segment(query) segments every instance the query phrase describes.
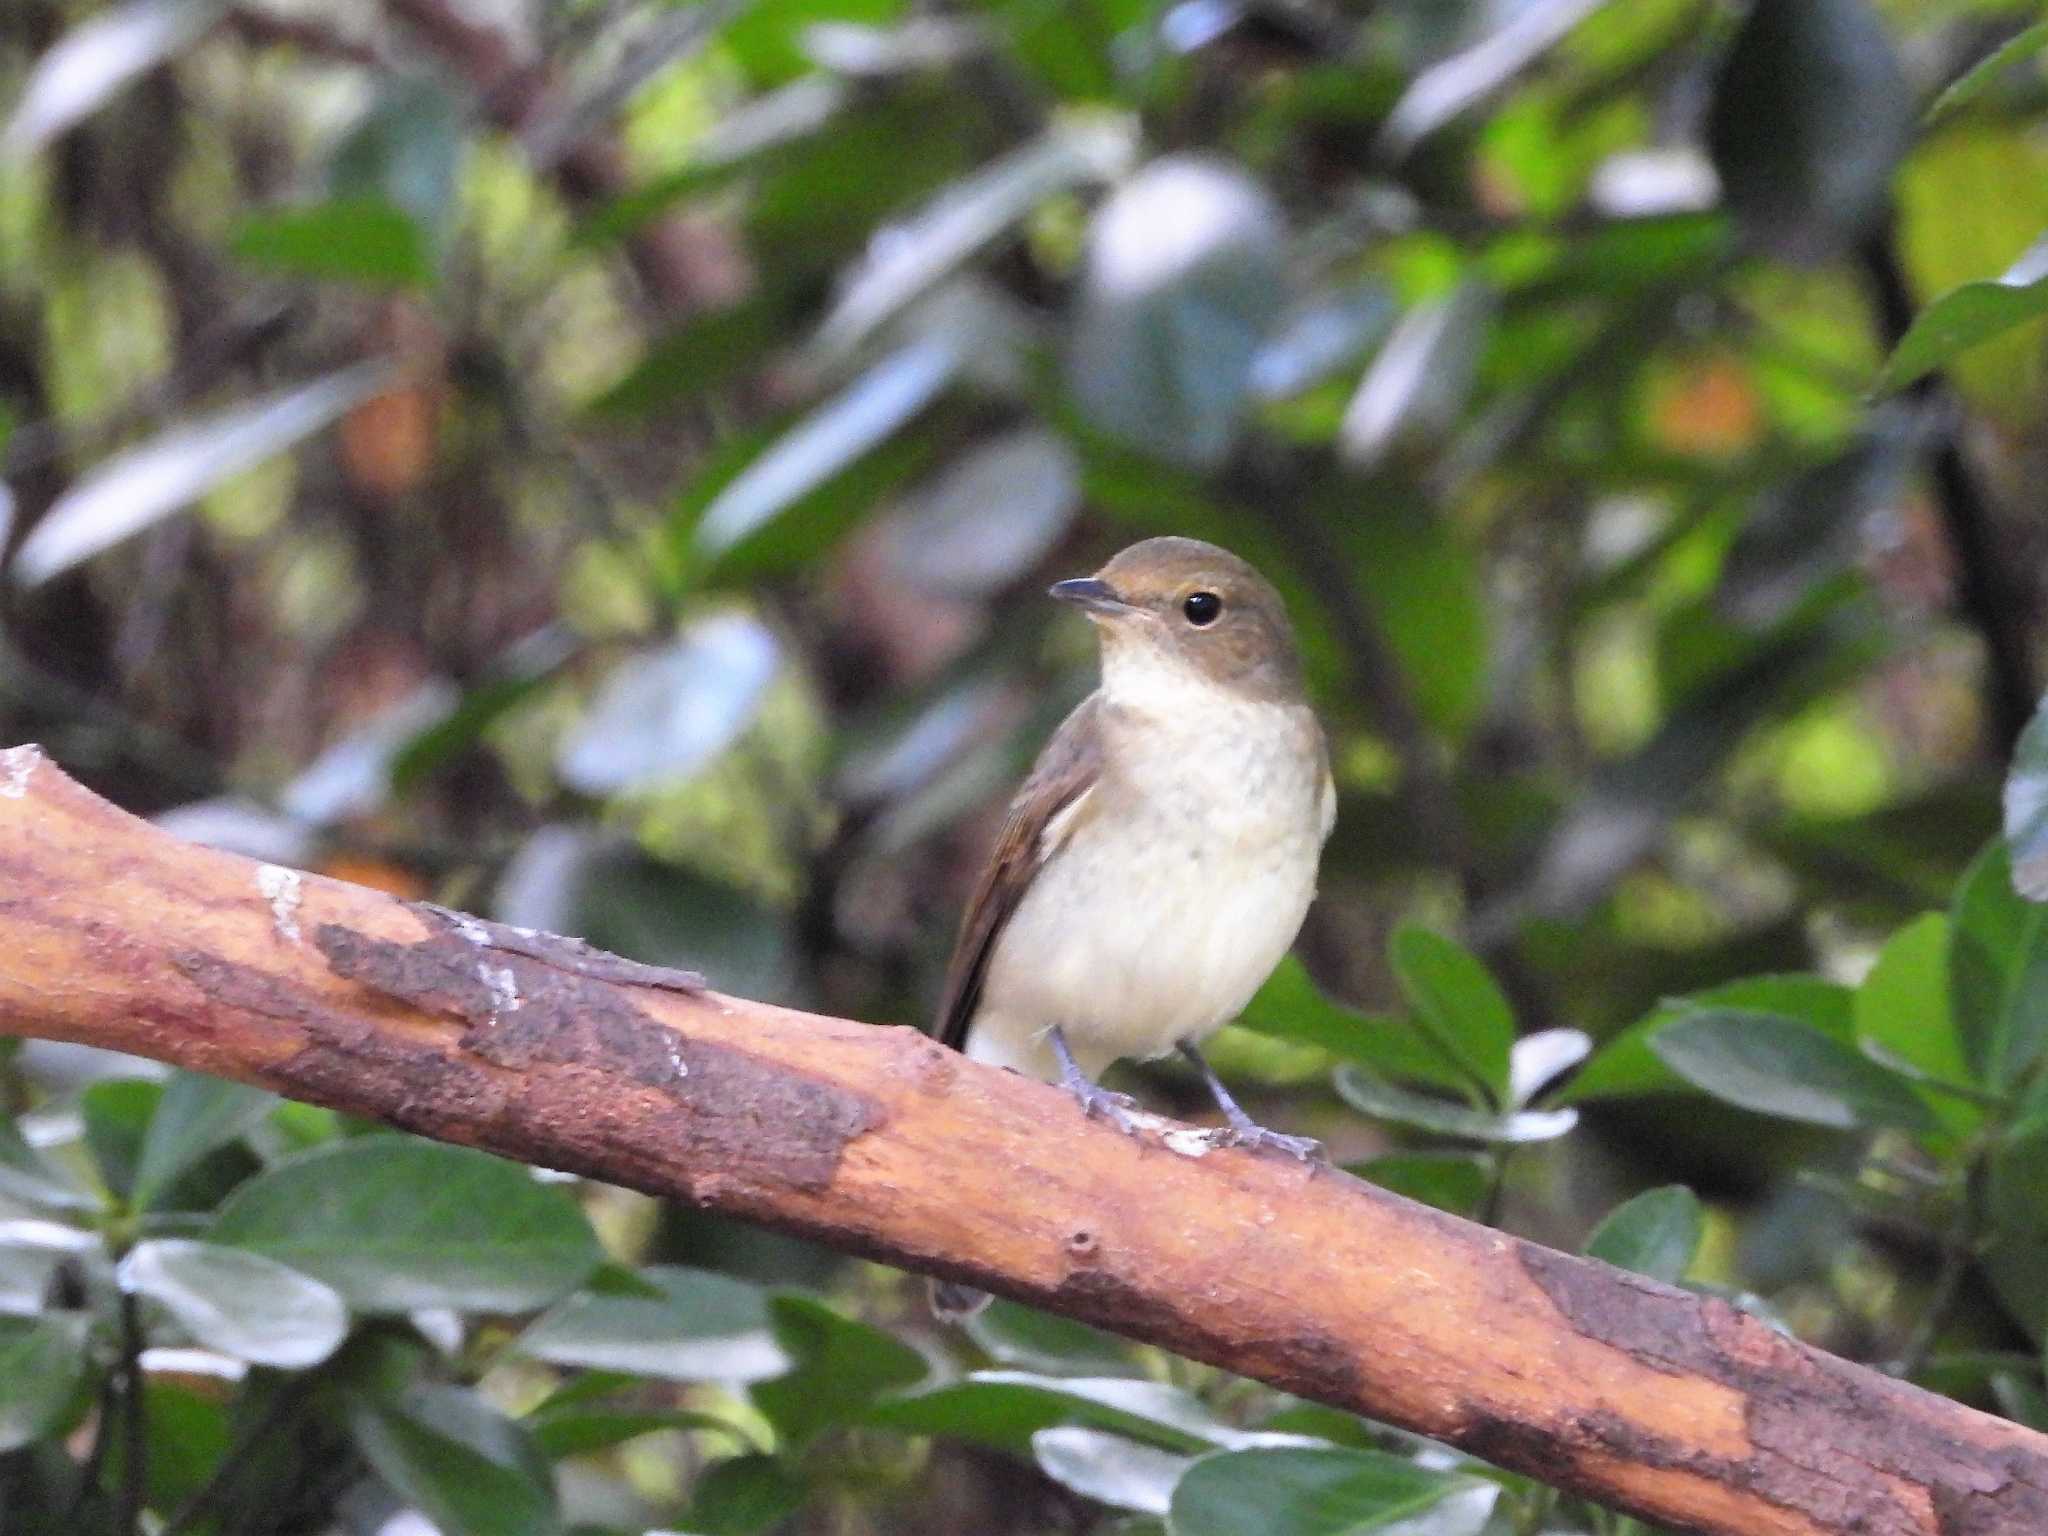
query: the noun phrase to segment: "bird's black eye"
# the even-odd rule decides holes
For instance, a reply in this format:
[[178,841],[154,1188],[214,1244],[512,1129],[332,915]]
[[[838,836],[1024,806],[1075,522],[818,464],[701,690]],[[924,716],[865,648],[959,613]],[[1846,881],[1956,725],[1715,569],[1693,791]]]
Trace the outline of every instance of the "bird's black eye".
[[1212,623],[1221,613],[1222,601],[1215,593],[1204,590],[1187,595],[1182,604],[1182,610],[1189,623],[1197,627],[1204,627]]

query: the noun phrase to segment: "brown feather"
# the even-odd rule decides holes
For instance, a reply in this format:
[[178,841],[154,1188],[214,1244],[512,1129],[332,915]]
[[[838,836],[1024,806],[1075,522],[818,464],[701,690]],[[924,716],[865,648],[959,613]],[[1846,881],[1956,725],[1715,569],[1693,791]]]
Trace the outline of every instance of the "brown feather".
[[968,903],[951,961],[934,1032],[945,1045],[961,1050],[978,1006],[989,963],[1002,932],[1046,858],[1054,851],[1043,846],[1047,827],[1096,783],[1101,767],[1101,695],[1097,693],[1082,701],[1055,732],[1014,798],[996,845]]

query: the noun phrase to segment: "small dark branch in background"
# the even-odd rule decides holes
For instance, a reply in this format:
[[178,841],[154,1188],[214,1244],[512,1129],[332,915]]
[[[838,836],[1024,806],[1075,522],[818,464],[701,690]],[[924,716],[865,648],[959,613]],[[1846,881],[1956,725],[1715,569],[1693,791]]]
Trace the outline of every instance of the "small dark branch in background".
[[147,1443],[144,1408],[143,1375],[140,1359],[144,1346],[138,1297],[124,1289],[120,1297],[120,1360],[119,1364],[122,1455],[120,1492],[115,1529],[120,1536],[139,1536],[141,1518],[145,1502]]
[[[1958,413],[1947,409],[1949,390],[1939,373],[1931,373],[1909,388],[1908,395],[1936,413],[1937,434],[1930,465],[1937,509],[1951,546],[1958,570],[1958,598],[1963,615],[1979,634],[1986,652],[1989,718],[1999,756],[2007,757],[2034,711],[2037,693],[2020,597],[2004,569],[1992,510],[1963,454]],[[1858,253],[1878,311],[1886,351],[1896,346],[1913,321],[1915,306],[1888,229],[1871,236]]]

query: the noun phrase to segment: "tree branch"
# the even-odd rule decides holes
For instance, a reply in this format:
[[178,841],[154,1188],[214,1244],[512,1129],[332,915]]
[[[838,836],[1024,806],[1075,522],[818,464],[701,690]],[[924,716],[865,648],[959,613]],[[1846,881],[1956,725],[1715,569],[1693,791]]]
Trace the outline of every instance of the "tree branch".
[[1334,1172],[1212,1145],[1186,1127],[1136,1141],[1084,1119],[1055,1088],[970,1063],[914,1031],[817,1017],[703,991],[670,974],[655,988],[606,981],[585,954],[379,893],[179,843],[73,784],[34,747],[0,752],[0,1029],[131,1051],[520,1159],[652,1192],[808,1236],[841,1250],[978,1285],[1438,1439],[1650,1519],[1725,1536],[2016,1536],[2048,1529],[2048,1438],[1804,1346],[1729,1306],[1437,1213]]

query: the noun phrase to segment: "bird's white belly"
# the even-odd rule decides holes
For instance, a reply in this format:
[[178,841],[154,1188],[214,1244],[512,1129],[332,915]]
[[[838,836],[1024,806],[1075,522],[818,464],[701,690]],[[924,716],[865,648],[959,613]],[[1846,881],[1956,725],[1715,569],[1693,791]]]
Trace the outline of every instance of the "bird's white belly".
[[1269,806],[1252,821],[1241,793],[1221,816],[1188,815],[1189,806],[1161,806],[1142,814],[1092,819],[1040,873],[997,942],[967,1050],[975,1058],[1047,1078],[1058,1074],[1045,1034],[1058,1023],[1084,1070],[1094,1077],[1115,1059],[1163,1056],[1183,1041],[1203,1039],[1239,1013],[1291,945],[1313,896],[1321,838],[1313,809]]

